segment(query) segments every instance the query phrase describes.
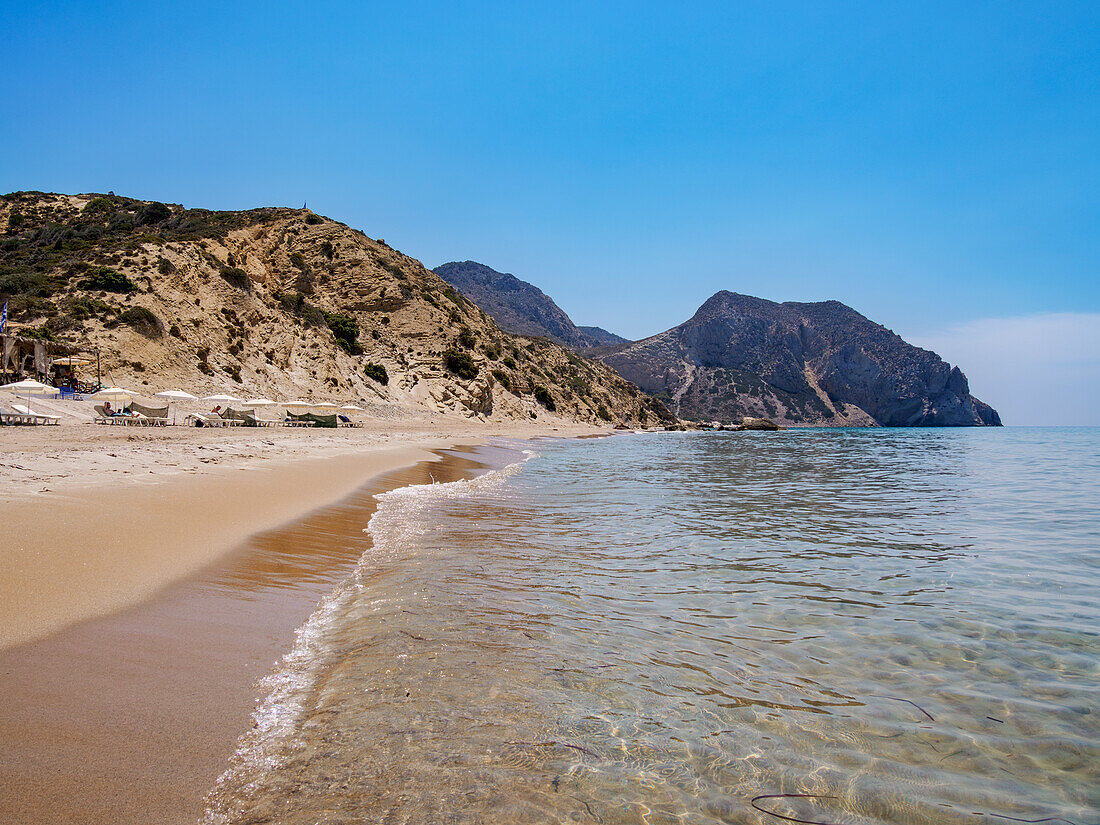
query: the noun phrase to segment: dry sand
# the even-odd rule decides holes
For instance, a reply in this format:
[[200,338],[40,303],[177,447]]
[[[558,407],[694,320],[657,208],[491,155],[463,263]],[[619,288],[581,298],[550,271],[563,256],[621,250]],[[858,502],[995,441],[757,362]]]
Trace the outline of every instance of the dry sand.
[[408,484],[464,477],[479,465],[446,445],[477,445],[494,436],[579,435],[597,432],[590,427],[439,421],[373,422],[364,428],[322,432],[296,429],[210,430],[181,427],[139,431],[82,424],[0,430],[0,525],[0,648],[0,714],[0,822],[193,823],[201,812],[201,799],[224,768],[257,698],[254,684],[292,645],[293,631],[370,546],[363,530],[378,491]]

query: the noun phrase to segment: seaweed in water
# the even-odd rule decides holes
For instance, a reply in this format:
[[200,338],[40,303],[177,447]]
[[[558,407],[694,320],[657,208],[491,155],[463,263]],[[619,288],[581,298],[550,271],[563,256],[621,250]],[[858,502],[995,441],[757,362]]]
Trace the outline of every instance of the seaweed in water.
[[816,820],[800,819],[771,811],[757,804],[758,800],[775,799],[790,799],[794,798],[809,799],[834,799],[838,797],[832,796],[809,794],[768,794],[755,796],[750,802],[753,808],[767,815],[788,821],[808,825],[837,825],[835,824]]
[[935,721],[934,717],[921,706],[910,700],[898,697],[883,695],[873,694],[871,695],[877,698],[883,698],[895,701],[907,703],[918,709],[919,711],[931,721]]
[[[800,819],[771,811],[757,804],[759,800],[776,799],[838,799],[834,796],[810,794],[768,794],[766,795],[758,795],[750,800],[750,805],[755,809],[767,815],[788,821],[808,825],[835,825],[837,824],[816,820]],[[1077,825],[1073,821],[1058,817],[1049,817],[1037,819],[1024,819],[1004,815],[975,812],[979,816],[987,816],[1032,825],[1040,823],[1064,823],[1068,825]]]

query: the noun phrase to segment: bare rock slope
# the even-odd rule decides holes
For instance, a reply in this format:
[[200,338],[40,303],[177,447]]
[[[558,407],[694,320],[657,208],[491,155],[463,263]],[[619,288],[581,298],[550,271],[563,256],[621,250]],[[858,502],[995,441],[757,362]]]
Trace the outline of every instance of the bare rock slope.
[[965,375],[933,353],[916,347],[836,300],[817,303],[775,302],[724,291],[713,295],[688,322],[644,340],[590,351],[643,389],[665,400],[684,419],[735,422],[746,416],[768,417],[782,424],[920,426],[1000,426],[998,412],[972,396]]
[[618,422],[633,426],[674,422],[667,409],[608,368],[550,341],[505,333],[488,315],[415,260],[347,226],[305,210],[271,208],[223,213],[106,195],[58,195],[24,191],[0,198],[0,301],[10,299],[10,331],[68,343],[89,352],[99,349],[108,380],[149,392],[169,387],[359,403],[375,415],[451,414],[469,417]]
[[522,335],[546,337],[572,349],[579,349],[627,342],[626,339],[598,327],[577,326],[563,310],[539,288],[508,273],[501,273],[485,265],[472,261],[445,263],[433,271],[493,317],[503,329]]

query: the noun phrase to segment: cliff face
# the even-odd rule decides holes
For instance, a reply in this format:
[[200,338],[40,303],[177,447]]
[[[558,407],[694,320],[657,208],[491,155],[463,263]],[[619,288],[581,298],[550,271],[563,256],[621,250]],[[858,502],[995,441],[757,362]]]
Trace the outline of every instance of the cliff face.
[[281,209],[218,212],[103,195],[12,193],[0,199],[0,302],[10,298],[11,331],[73,344],[87,352],[99,348],[107,379],[116,384],[149,393],[177,385],[196,393],[213,391],[357,403],[377,415],[455,414],[468,417],[557,419],[635,425],[673,422],[665,406],[646,396],[607,367],[549,341],[507,334],[486,314],[417,261],[349,227],[305,210]]
[[447,263],[435,268],[434,272],[489,314],[505,330],[522,335],[546,337],[572,349],[578,349],[626,342],[624,338],[597,327],[578,327],[554,301],[537,287],[510,274],[498,272],[485,265],[471,261]]
[[591,351],[627,378],[665,401],[685,419],[739,421],[742,416],[765,416],[784,424],[919,426],[1000,426],[997,411],[970,395],[966,377],[934,353],[909,345],[900,337],[839,302],[779,303],[723,291],[710,298],[688,322],[645,340]]

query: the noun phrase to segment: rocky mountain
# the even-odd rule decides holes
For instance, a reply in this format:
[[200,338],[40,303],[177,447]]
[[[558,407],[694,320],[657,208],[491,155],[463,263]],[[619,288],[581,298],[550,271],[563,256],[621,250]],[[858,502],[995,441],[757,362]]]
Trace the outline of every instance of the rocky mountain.
[[381,416],[454,414],[469,417],[622,422],[631,426],[674,422],[667,409],[607,367],[548,340],[505,333],[492,318],[417,261],[345,225],[305,210],[274,208],[219,212],[106,195],[63,195],[23,192],[0,197],[0,302],[10,299],[9,332],[72,345],[85,352],[98,351],[109,382],[149,392],[176,386],[204,394],[215,391],[356,403]]
[[445,263],[433,271],[495,319],[503,329],[522,335],[546,337],[572,349],[579,349],[626,342],[626,339],[597,327],[578,327],[554,301],[537,287],[508,273],[501,273],[483,264],[471,261]]
[[640,341],[591,351],[644,390],[665,400],[679,416],[690,420],[736,422],[744,416],[768,417],[782,424],[920,426],[1001,425],[997,412],[971,395],[965,375],[933,353],[914,346],[840,302],[779,303],[723,291],[709,298],[690,320],[672,329]]

